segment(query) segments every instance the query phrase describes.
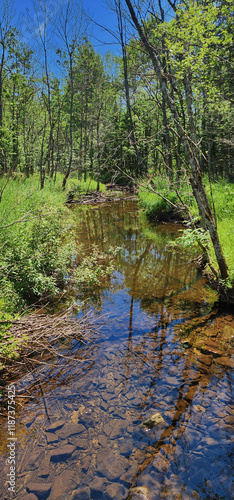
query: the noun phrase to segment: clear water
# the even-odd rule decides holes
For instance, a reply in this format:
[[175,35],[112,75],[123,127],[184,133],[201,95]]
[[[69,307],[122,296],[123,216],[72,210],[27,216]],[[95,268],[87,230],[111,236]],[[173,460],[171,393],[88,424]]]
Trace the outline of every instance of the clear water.
[[[144,498],[134,488],[146,488],[140,493],[150,500],[165,499],[233,499],[232,488],[233,425],[234,415],[232,394],[233,380],[233,333],[234,319],[230,312],[219,312],[211,307],[214,297],[192,260],[195,254],[167,246],[169,241],[176,238],[180,227],[175,224],[149,225],[139,215],[135,201],[127,201],[77,209],[77,244],[82,243],[84,251],[90,252],[94,243],[104,252],[116,247],[120,247],[114,262],[115,269],[109,282],[86,297],[80,315],[91,309],[96,313],[96,330],[83,336],[83,342],[74,341],[61,345],[61,353],[66,357],[53,360],[53,364],[41,365],[20,380],[15,381],[17,397],[17,498],[22,499],[31,491],[37,498],[60,499],[104,499],[125,500],[129,498]],[[11,498],[6,485],[7,464],[6,413],[3,408],[1,423],[1,463],[2,475],[1,498]],[[149,430],[141,424],[157,412],[162,418],[161,423]],[[57,422],[59,426],[53,430],[50,426]],[[44,485],[44,492],[39,488],[38,483]]]

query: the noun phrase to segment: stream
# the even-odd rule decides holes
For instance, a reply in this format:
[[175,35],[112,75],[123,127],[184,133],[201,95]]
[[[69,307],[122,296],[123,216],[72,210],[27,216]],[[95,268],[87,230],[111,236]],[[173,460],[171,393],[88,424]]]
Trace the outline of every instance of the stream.
[[[211,291],[193,261],[196,252],[169,245],[170,240],[175,241],[181,228],[180,224],[170,223],[154,225],[147,222],[139,211],[135,200],[122,201],[74,208],[77,217],[76,236],[78,249],[81,243],[86,254],[94,252],[94,245],[102,252],[114,254],[114,269],[110,278],[104,285],[93,290],[92,294],[76,298],[79,318],[91,309],[97,325],[80,340],[67,341],[59,347],[63,356],[37,367],[19,380],[14,381],[17,408],[16,437],[16,494],[11,494],[7,480],[9,472],[9,439],[7,435],[7,418],[4,411],[0,418],[1,424],[0,465],[1,474],[0,499],[12,498],[33,500],[128,500],[192,499],[227,500],[233,499],[233,433],[234,411],[232,394],[234,357],[234,318],[230,311],[219,312],[214,305],[215,293]],[[157,424],[153,426],[142,425],[153,416],[157,416]]]

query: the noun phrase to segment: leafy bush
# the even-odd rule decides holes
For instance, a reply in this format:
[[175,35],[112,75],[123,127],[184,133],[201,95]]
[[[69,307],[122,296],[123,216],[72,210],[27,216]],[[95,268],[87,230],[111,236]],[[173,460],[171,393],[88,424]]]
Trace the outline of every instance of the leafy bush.
[[65,284],[69,267],[72,263],[73,245],[70,243],[62,244],[61,235],[67,228],[64,222],[65,217],[68,215],[66,209],[59,209],[51,208],[30,224],[28,224],[15,234],[13,238],[6,238],[1,250],[2,256],[2,264],[0,274],[0,283],[6,295],[13,294],[13,306],[18,309],[29,303],[48,296],[54,297]]

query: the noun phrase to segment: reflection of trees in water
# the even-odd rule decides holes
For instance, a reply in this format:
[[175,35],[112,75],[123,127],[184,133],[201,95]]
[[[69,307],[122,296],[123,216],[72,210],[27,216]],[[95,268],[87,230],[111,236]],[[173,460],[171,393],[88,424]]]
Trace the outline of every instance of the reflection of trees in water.
[[[179,343],[178,329],[184,324],[195,331],[206,328],[214,319],[216,313],[210,313],[209,306],[205,304],[205,299],[210,296],[204,290],[204,281],[199,272],[187,259],[185,254],[166,249],[167,236],[158,232],[158,240],[146,239],[138,225],[138,218],[127,212],[124,204],[119,204],[113,212],[113,207],[89,212],[82,224],[82,240],[87,246],[99,242],[102,251],[108,251],[110,246],[121,245],[121,251],[115,261],[116,267],[122,274],[122,281],[113,286],[113,291],[117,291],[126,287],[130,300],[126,303],[128,331],[127,347],[120,355],[119,366],[124,376],[123,391],[127,392],[130,387],[141,400],[137,408],[138,418],[144,419],[151,408],[165,414],[166,423],[155,431],[155,439],[153,433],[144,436],[140,435],[140,446],[134,441],[135,451],[132,456],[132,461],[139,451],[145,455],[138,469],[131,485],[144,484],[144,476],[149,472],[154,476],[153,462],[158,459],[166,459],[160,483],[162,489],[156,493],[163,498],[167,488],[164,479],[167,475],[175,473],[181,477],[180,491],[187,491],[187,484],[184,484],[182,470],[186,471],[189,483],[189,474],[196,469],[186,460],[191,447],[187,441],[193,424],[195,401],[207,398],[209,405],[212,401],[213,393],[209,388],[209,383],[214,390],[213,367],[207,367],[203,370],[196,367],[196,357],[191,350],[183,351]],[[139,303],[142,310],[155,325],[147,332],[138,334]],[[204,483],[204,492],[210,491],[211,498],[215,498],[215,492],[211,484],[210,490]],[[216,375],[220,381],[225,373],[225,369]],[[171,383],[170,376],[176,380],[175,386]],[[180,443],[184,452],[181,456],[179,450]],[[197,443],[191,449],[196,452]],[[100,305],[104,298],[100,294]],[[202,453],[198,452],[202,462]],[[202,421],[203,411],[199,420]],[[219,474],[223,473],[219,467]]]
[[[138,214],[132,211],[137,208],[135,202],[126,203],[122,202],[109,206],[102,206],[97,209],[87,208],[77,218],[77,230],[84,248],[91,251],[92,244],[98,244],[103,252],[108,252],[110,248],[121,245],[121,250],[115,259],[115,267],[124,275],[124,283],[132,299],[141,301],[142,307],[148,307],[152,304],[174,298],[184,300],[184,303],[189,302],[188,291],[192,290],[195,302],[203,289],[204,281],[194,287],[200,276],[199,271],[189,262],[185,253],[166,249],[166,244],[170,238],[165,232],[155,229],[157,236],[156,242],[145,237],[141,227],[142,221],[138,219]],[[100,304],[100,294],[98,290],[92,294],[95,302]]]
[[[157,474],[155,468],[155,460],[159,459],[159,467],[163,460],[164,466],[161,471],[165,477],[171,474],[180,475],[186,471],[188,482],[184,485],[185,491],[190,481],[191,470],[195,474],[195,468],[189,461],[188,456],[197,457],[193,453],[197,453],[202,464],[209,473],[209,465],[205,464],[205,455],[203,456],[203,450],[196,451],[197,446],[202,443],[202,438],[192,449],[187,439],[194,427],[193,417],[194,417],[195,398],[200,399],[201,405],[206,395],[206,407],[210,406],[214,397],[214,384],[213,380],[214,374],[212,368],[207,369],[205,375],[194,367],[194,355],[191,350],[185,354],[177,348],[168,347],[168,338],[171,334],[167,328],[148,334],[146,339],[134,344],[131,337],[128,343],[128,348],[124,362],[125,370],[131,372],[130,365],[134,362],[142,392],[141,397],[140,412],[144,420],[146,415],[150,416],[149,410],[153,413],[158,410],[165,418],[167,422],[156,430],[149,431],[148,440],[143,449],[141,440],[139,452],[144,452],[144,460],[138,467],[131,486],[144,485],[144,478],[149,472],[153,477]],[[168,370],[172,371],[173,367],[178,369],[180,376],[178,380],[178,386],[174,387],[167,380]],[[200,429],[200,423],[205,412],[204,408],[197,412],[201,419],[197,422],[201,438],[205,436]],[[169,417],[164,400],[165,395],[171,395],[171,400],[168,404],[170,416]],[[219,381],[226,376],[224,369],[218,376]],[[144,379],[148,375],[152,381],[144,386]],[[166,493],[165,488],[161,479],[161,493]],[[183,454],[177,452],[182,444]],[[180,492],[184,488],[182,479],[180,485]],[[212,483],[210,489],[215,494],[215,485],[213,490]],[[164,394],[159,395],[162,388],[164,389]],[[212,392],[208,386],[212,384]],[[208,491],[205,484],[204,491]],[[224,449],[221,453],[223,459]],[[225,424],[220,422],[221,427]],[[220,445],[217,440],[217,447]],[[222,471],[218,470],[221,476]],[[227,464],[231,462],[227,459]]]

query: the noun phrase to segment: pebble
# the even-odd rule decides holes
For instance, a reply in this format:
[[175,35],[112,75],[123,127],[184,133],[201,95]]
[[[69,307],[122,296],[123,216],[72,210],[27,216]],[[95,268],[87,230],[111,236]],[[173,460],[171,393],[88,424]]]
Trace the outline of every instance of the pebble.
[[129,500],[148,500],[148,488],[144,487],[134,487],[136,488],[132,488],[131,491],[130,495]]
[[162,423],[165,423],[165,421],[163,417],[162,417],[160,413],[155,413],[155,414],[150,417],[150,418],[143,422],[142,426],[147,427],[145,428],[150,429]]
[[167,471],[170,467],[170,463],[168,459],[163,455],[162,455],[160,451],[156,456],[152,463],[152,467],[158,471],[159,472]]
[[77,447],[75,448],[84,449],[88,449],[89,445],[89,443],[88,439],[83,438],[75,435],[68,438],[69,444],[75,445]]
[[74,471],[64,470],[60,475],[55,478],[51,491],[50,496],[50,500],[56,500],[60,497],[66,498],[66,494],[70,491],[75,489],[79,484],[79,479],[77,473]]
[[28,484],[26,488],[29,492],[35,494],[38,499],[43,499],[47,497],[51,489],[52,484],[50,483],[35,483],[32,482]]
[[111,449],[106,450],[102,451],[98,454],[97,459],[97,472],[101,474],[105,477],[111,481],[117,479],[123,475],[128,468],[128,460],[124,457],[120,455],[113,453]]
[[210,366],[212,364],[213,356],[211,355],[199,354],[197,357],[200,362],[206,364],[204,365]]
[[126,431],[130,423],[129,420],[125,420],[119,419],[116,421],[115,422],[114,427],[111,432],[110,435],[110,439],[115,439],[122,436]]
[[204,344],[200,349],[204,354],[213,354],[217,356],[222,356],[223,353],[219,347],[219,343],[217,346],[217,342],[211,340],[207,340]]
[[107,482],[105,478],[97,476],[95,476],[92,481],[91,481],[89,486],[90,486],[92,496],[95,497],[102,496],[102,494],[105,488],[106,482]]
[[60,429],[63,425],[64,427],[65,422],[64,420],[60,420],[56,422],[55,422],[47,427],[45,430],[48,432],[54,432],[58,429]]
[[109,497],[110,500],[124,500],[126,499],[127,491],[124,487],[124,486],[119,483],[112,483],[107,486],[105,492]]
[[233,359],[229,357],[220,357],[216,359],[216,363],[217,363],[225,367],[232,368],[234,368],[234,359]]
[[50,455],[50,460],[53,462],[58,462],[64,460],[65,460],[70,457],[75,450],[76,448],[77,447],[70,444],[66,444],[68,445],[64,445],[52,451]]
[[90,488],[88,487],[86,488],[82,488],[78,490],[73,491],[72,496],[72,500],[90,500]]
[[62,439],[67,439],[69,436],[82,433],[82,432],[86,432],[86,428],[81,424],[76,424],[72,422],[68,422],[60,429],[56,431],[56,434]]

